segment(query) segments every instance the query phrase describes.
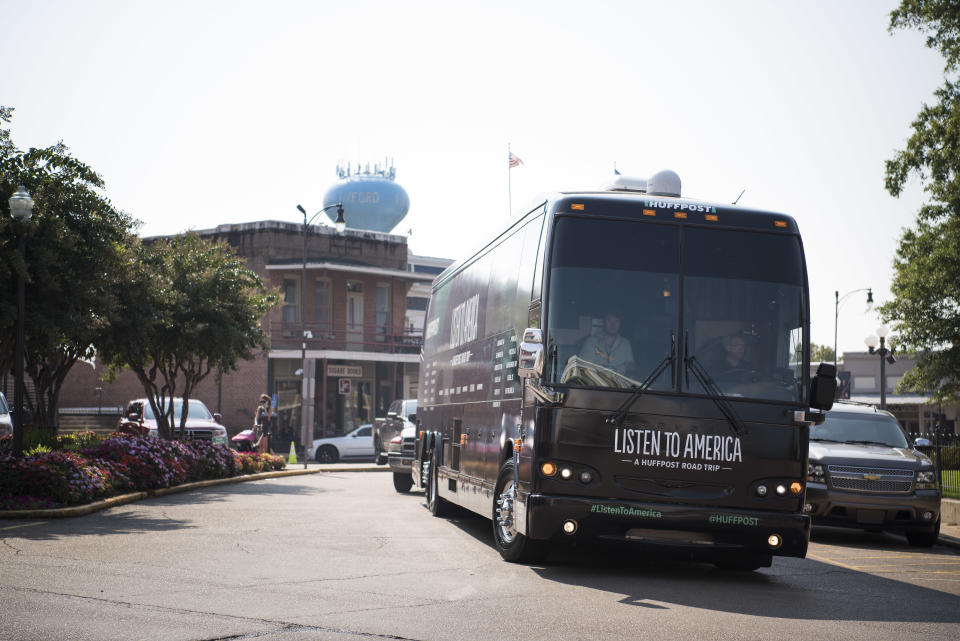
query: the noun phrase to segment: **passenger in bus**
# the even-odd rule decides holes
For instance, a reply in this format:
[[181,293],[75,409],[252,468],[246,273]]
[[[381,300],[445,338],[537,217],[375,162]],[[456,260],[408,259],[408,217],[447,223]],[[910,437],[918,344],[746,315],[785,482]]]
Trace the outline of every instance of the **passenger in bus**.
[[633,366],[634,358],[631,345],[629,340],[620,335],[621,318],[619,314],[610,312],[605,315],[602,331],[593,333],[586,338],[579,354],[581,358],[624,374]]

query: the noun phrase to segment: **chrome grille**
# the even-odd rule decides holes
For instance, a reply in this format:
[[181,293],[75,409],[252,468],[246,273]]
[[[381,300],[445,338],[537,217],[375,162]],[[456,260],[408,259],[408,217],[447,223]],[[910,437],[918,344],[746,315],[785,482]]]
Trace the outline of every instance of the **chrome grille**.
[[408,455],[412,456],[414,452],[415,448],[415,437],[403,438],[401,450],[404,455]]
[[[911,470],[884,468],[873,468],[831,465],[827,467],[832,487],[839,489],[879,493],[908,493],[912,490],[915,473]],[[869,475],[880,478],[867,479],[864,475]]]

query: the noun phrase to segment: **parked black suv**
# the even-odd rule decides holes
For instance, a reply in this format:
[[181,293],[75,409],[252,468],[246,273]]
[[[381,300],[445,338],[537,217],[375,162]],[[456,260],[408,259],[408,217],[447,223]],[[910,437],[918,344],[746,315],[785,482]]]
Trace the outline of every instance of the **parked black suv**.
[[812,516],[813,524],[862,528],[871,531],[887,530],[904,532],[912,546],[934,546],[939,535],[941,498],[936,470],[928,457],[915,449],[892,414],[867,405],[838,402],[827,414],[824,424],[811,426],[805,511]]

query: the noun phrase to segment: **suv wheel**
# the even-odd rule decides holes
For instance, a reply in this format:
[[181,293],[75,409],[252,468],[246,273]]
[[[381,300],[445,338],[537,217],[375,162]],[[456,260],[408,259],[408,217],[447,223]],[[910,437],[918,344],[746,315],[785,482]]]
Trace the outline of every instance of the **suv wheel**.
[[907,532],[906,535],[909,544],[916,547],[931,547],[936,544],[939,537],[941,520],[938,518],[936,523],[929,531],[921,531]]
[[409,492],[413,484],[413,479],[409,473],[393,472],[393,483],[396,491],[400,493],[405,493]]

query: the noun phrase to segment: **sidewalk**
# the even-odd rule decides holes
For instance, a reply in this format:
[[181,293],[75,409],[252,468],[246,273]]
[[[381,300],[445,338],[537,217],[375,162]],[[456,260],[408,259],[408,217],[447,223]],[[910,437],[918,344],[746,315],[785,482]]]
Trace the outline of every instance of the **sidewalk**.
[[942,499],[941,506],[941,530],[939,540],[940,543],[949,547],[960,549],[960,501],[953,499]]

